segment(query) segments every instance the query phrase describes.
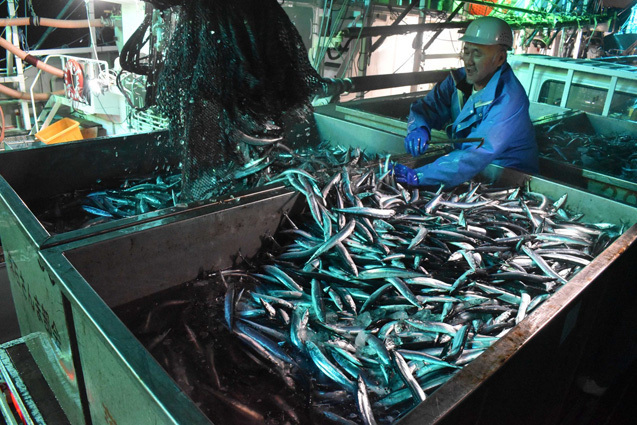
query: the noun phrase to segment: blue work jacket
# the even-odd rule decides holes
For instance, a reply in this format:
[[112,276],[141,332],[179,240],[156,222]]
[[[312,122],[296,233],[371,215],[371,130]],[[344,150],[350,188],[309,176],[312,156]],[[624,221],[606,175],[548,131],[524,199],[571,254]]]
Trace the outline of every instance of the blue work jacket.
[[409,132],[419,127],[442,130],[444,128],[451,139],[474,137],[484,138],[484,144],[478,148],[476,143],[456,143],[453,151],[422,167],[416,169],[419,185],[436,185],[455,186],[471,179],[491,163],[529,173],[538,173],[538,151],[534,129],[529,114],[529,101],[525,91],[509,65],[506,61],[496,72],[485,87],[480,91],[471,95],[472,86],[466,82],[465,68],[456,70],[423,98],[413,103],[410,110],[408,125]]

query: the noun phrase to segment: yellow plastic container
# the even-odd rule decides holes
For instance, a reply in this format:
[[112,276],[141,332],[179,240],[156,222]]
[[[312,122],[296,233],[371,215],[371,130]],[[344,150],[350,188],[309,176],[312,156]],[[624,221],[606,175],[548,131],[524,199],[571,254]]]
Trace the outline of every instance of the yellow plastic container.
[[78,122],[69,118],[64,118],[35,133],[35,137],[42,142],[46,144],[54,144],[71,141],[82,140],[83,138]]

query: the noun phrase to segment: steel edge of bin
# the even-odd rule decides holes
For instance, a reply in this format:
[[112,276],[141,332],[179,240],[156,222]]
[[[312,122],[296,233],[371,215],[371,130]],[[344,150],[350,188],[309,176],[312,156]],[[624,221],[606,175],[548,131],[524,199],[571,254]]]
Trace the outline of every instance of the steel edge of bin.
[[284,187],[283,183],[275,183],[266,185],[256,188],[225,195],[221,198],[207,201],[200,201],[188,204],[180,204],[174,207],[167,208],[129,217],[119,219],[112,222],[101,225],[97,225],[87,229],[80,229],[66,233],[63,237],[58,237],[58,235],[54,235],[41,245],[42,249],[63,244],[71,243],[80,240],[99,235],[107,234],[111,232],[118,232],[124,229],[178,216],[183,214],[188,215],[192,212],[195,212],[212,205],[232,205],[242,200],[260,196],[277,191]]
[[17,223],[28,237],[30,241],[34,246],[38,246],[49,237],[49,233],[45,230],[23,201],[12,188],[6,180],[0,174],[0,213],[4,210],[9,212],[18,219]]
[[[253,207],[259,216],[269,214],[258,207],[263,201],[271,204],[276,200],[275,210],[280,218],[280,208],[290,208],[298,193],[280,187],[277,191],[262,193],[257,197],[231,205],[209,204],[184,214],[89,238],[42,250],[40,254],[71,306],[76,339],[72,342],[77,348],[80,367],[85,379],[87,399],[91,399],[86,409],[90,409],[94,424],[102,423],[105,414],[117,423],[154,423],[207,424],[211,423],[156,362],[140,343],[117,317],[106,302],[69,261],[65,254],[77,248],[89,247],[99,247],[102,242],[125,240],[129,236],[149,234],[154,230],[168,231],[166,242],[172,246],[174,242],[170,236],[174,231],[189,225],[198,218],[213,217],[217,214],[227,214],[238,215],[232,210]],[[122,395],[126,394],[125,400],[134,401],[136,412],[130,412],[130,404],[110,401]],[[260,245],[261,233],[250,233],[251,245]],[[136,287],[130,297],[144,297],[144,288]],[[239,219],[247,226],[254,224],[249,217],[240,215]],[[127,303],[128,299],[110,297],[111,302]],[[113,386],[119,389],[120,394],[113,394]],[[171,225],[178,229],[170,229]]]

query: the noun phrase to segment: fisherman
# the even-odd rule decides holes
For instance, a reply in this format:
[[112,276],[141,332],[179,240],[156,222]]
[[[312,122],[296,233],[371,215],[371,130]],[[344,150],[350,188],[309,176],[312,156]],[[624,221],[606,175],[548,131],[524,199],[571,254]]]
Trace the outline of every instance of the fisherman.
[[464,41],[462,56],[465,67],[451,72],[449,76],[424,97],[411,105],[408,123],[408,134],[404,141],[406,151],[415,157],[423,154],[428,147],[432,129],[445,129],[450,139],[483,138],[484,143],[456,143],[453,151],[422,167],[413,169],[401,164],[393,164],[397,182],[418,186],[438,185],[443,184],[447,187],[458,185],[474,177],[490,163],[530,173],[538,172],[538,151],[533,127],[529,115],[529,101],[524,89],[507,62],[507,51],[512,48],[512,30],[506,22],[494,17],[482,17],[471,22],[460,40]]

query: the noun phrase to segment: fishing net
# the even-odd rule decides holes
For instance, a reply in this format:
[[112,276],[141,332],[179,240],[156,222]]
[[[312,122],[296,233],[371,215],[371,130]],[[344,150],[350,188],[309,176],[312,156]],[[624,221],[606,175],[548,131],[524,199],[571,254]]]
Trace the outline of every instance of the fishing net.
[[[143,43],[141,34],[127,44],[126,55],[122,55],[122,68],[149,76],[149,90],[154,91],[157,108],[169,119],[170,136],[184,147],[181,200],[189,201],[211,197],[233,169],[245,165],[259,156],[267,142],[282,136],[288,123],[303,121],[311,111],[310,98],[325,83],[310,65],[302,38],[277,0],[148,0],[152,5],[171,14],[172,23],[164,34],[169,40],[162,59],[153,66],[140,65],[138,51]],[[152,24],[147,18],[138,33],[143,34]]]

